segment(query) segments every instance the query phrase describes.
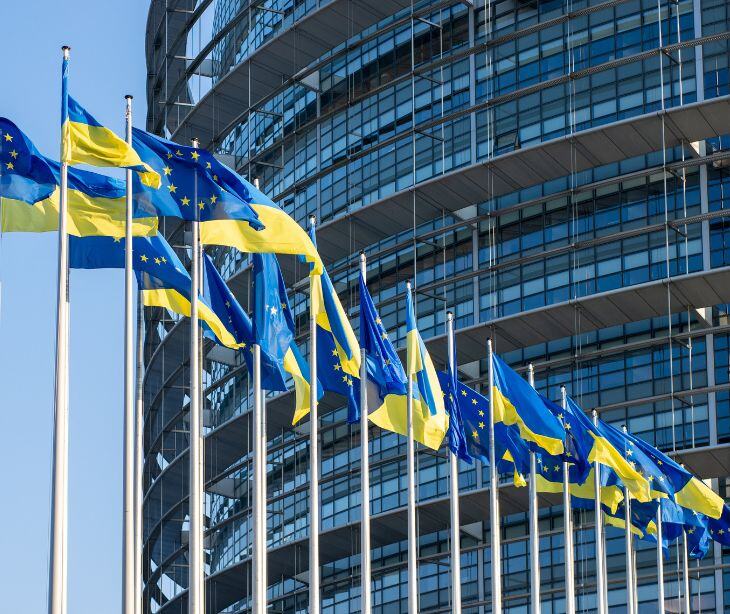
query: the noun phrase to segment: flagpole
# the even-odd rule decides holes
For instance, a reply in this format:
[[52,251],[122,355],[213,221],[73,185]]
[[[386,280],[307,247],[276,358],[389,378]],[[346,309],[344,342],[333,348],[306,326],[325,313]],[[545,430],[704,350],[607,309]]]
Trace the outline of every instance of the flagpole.
[[[407,382],[407,487],[408,491],[407,516],[408,542],[408,614],[418,614],[418,570],[417,566],[418,552],[418,540],[416,520],[416,494],[415,471],[415,445],[413,429],[413,382],[409,367]],[[407,295],[411,296],[411,282],[407,281],[406,286]]]
[[134,614],[142,614],[143,610],[142,603],[143,570],[142,554],[143,550],[143,486],[144,452],[143,448],[144,436],[144,417],[143,394],[144,368],[144,307],[141,296],[138,291],[137,312],[137,355],[136,376],[135,449],[135,499],[134,503],[135,545],[134,598]]
[[[265,399],[265,394],[261,386],[261,344],[254,344],[254,366],[253,370],[254,382],[254,463],[253,471],[254,487],[254,508],[253,512],[254,542],[253,588],[254,592],[253,609],[253,614],[266,614],[268,607],[267,599],[268,577],[267,554],[267,447]],[[254,186],[259,190],[259,179],[254,177]]]
[[[569,465],[567,461],[563,460],[562,466],[563,474],[563,501],[564,533],[565,563],[566,614],[575,614],[576,610],[575,597],[575,580],[574,575],[575,569],[574,560],[573,527],[570,486]],[[561,386],[561,404],[564,411],[567,409],[567,395],[565,386]],[[566,424],[565,418],[563,418],[563,426]]]
[[[627,614],[636,614],[635,609],[635,601],[634,594],[635,590],[634,577],[633,554],[632,555],[633,545],[631,530],[632,523],[631,520],[632,515],[631,508],[631,496],[628,487],[624,486],[625,537],[626,567],[627,601]],[[626,435],[627,429],[625,425],[621,428]]]
[[[601,503],[601,464],[595,461],[594,466],[594,485],[595,529],[596,580],[596,592],[597,614],[608,614],[607,604],[606,583],[606,561],[604,552],[603,535],[603,521]],[[598,425],[598,413],[593,409],[592,416],[594,425]]]
[[[67,185],[68,165],[64,160],[64,138],[62,125],[61,145],[58,266],[57,281],[56,345],[55,368],[54,419],[52,481],[51,520],[48,607],[49,614],[66,614],[67,604],[66,570],[67,562],[67,544],[68,522],[67,518],[68,492],[68,355],[69,292],[67,214]],[[66,79],[65,74],[62,83],[62,104],[67,107]],[[62,49],[64,63],[69,61],[70,47],[65,45]]]
[[501,614],[502,607],[501,580],[501,551],[499,505],[498,484],[498,476],[495,449],[494,412],[494,378],[492,341],[490,337],[487,341],[488,365],[488,396],[490,412],[489,421],[490,501],[490,530],[492,567],[491,572],[492,614]]
[[[530,589],[531,598],[530,605],[530,610],[531,614],[541,614],[540,590],[539,542],[540,544],[538,510],[537,487],[537,470],[536,453],[530,450],[529,502],[530,567],[531,588]],[[534,389],[534,367],[532,363],[528,364],[528,382]]]
[[[204,444],[202,434],[200,344],[198,304],[201,259],[198,221],[199,217],[197,175],[197,169],[194,176],[194,201],[196,218],[192,223],[191,289],[190,332],[190,408],[189,421],[190,443],[189,510],[189,538],[188,543],[189,581],[188,614],[203,614],[205,609],[204,604],[204,571],[203,548],[204,527],[203,520],[203,479],[202,464]],[[192,139],[193,148],[198,148],[198,139]]]
[[684,528],[682,532],[683,576],[683,605],[685,614],[691,614],[691,598],[690,589],[689,566],[688,548],[686,531]]
[[254,413],[253,411],[254,431],[253,485],[253,565],[253,614],[266,614],[266,595],[267,579],[265,579],[266,570],[266,538],[265,507],[266,503],[265,436],[263,429],[263,393],[261,389],[261,349],[259,344],[254,344],[253,349]]
[[658,614],[664,614],[665,610],[664,602],[665,598],[664,583],[663,550],[662,546],[663,538],[662,513],[660,501],[657,510],[656,524],[657,530],[656,536],[657,538],[657,594]]
[[[369,450],[369,427],[367,397],[367,371],[366,350],[361,347],[360,386],[360,432],[361,440],[360,444],[361,452],[361,586],[361,613],[370,614],[372,606],[371,589],[371,551],[370,528],[370,481]],[[367,283],[367,264],[365,252],[360,252],[360,270],[364,285]]]
[[[309,614],[320,614],[320,579],[319,544],[320,503],[319,490],[319,466],[318,407],[317,392],[318,388],[317,369],[317,346],[316,331],[315,288],[321,280],[315,280],[315,276],[310,273],[310,447],[310,496],[309,573]],[[313,214],[309,219],[310,228],[315,229],[317,220]]]
[[[133,242],[132,234],[133,212],[132,170],[126,169],[125,266],[124,329],[124,391],[123,436],[123,537],[122,560],[122,614],[134,614],[135,555],[134,522],[134,424],[135,399],[134,390],[134,301]],[[126,140],[131,146],[132,140],[132,95],[125,95]]]
[[[459,488],[458,457],[453,451],[449,452],[447,447],[450,465],[450,503],[451,531],[450,535],[451,547],[452,602],[451,606],[453,614],[461,614],[461,589],[460,542],[460,521]],[[450,372],[456,377],[456,367],[454,317],[453,312],[447,312],[448,355]],[[458,398],[453,401],[458,403]],[[457,394],[456,389],[453,394]]]

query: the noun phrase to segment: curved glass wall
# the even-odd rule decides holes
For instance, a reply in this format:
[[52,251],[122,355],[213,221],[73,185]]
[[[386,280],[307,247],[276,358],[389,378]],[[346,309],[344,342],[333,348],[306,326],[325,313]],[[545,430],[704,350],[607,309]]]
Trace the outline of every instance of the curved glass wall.
[[[358,211],[378,201],[460,169],[482,164],[491,182],[489,161],[590,129],[728,95],[730,9],[720,0],[682,0],[672,3],[631,0],[522,3],[507,0],[471,7],[459,2],[418,2],[335,45],[250,110],[247,99],[216,101],[240,111],[240,119],[218,136],[219,151],[300,221],[315,212],[320,223],[341,229],[341,245],[361,247]],[[436,202],[424,221],[367,245],[369,288],[394,343],[404,346],[403,295],[406,280],[414,280],[419,329],[426,340],[443,335],[446,309],[455,311],[457,329],[488,327],[493,321],[521,323],[528,314],[574,304],[572,335],[522,345],[497,334],[496,350],[518,370],[535,363],[537,389],[555,399],[562,384],[580,403],[665,450],[700,448],[730,441],[730,324],[727,306],[659,303],[656,315],[634,320],[612,313],[601,319],[580,307],[587,298],[607,295],[618,312],[635,288],[654,288],[662,295],[691,276],[729,267],[727,137],[717,134],[703,141],[651,152],[505,193],[453,213]],[[149,612],[181,612],[187,592],[188,323],[158,309],[147,313],[145,404],[145,603]],[[148,44],[148,60],[160,105],[150,112],[150,124],[171,132],[184,122],[188,112],[230,75],[301,21],[333,8],[358,11],[358,3],[279,0],[191,2],[174,32],[171,14],[150,11],[151,41],[167,33],[169,51]],[[243,355],[205,344],[206,550],[207,592],[217,612],[240,613],[250,609],[251,397]],[[292,398],[269,397],[268,497],[269,599],[276,612],[307,611],[308,437],[306,429],[291,427]],[[321,585],[323,613],[359,610],[359,427],[348,425],[346,408],[335,398],[321,415],[321,516],[324,552]],[[417,462],[419,504],[436,529],[420,532],[419,587],[421,612],[449,612],[448,471],[444,456],[420,452]],[[462,465],[459,478],[464,503],[484,511],[483,520],[462,528],[462,593],[465,612],[488,612],[491,575],[485,467]],[[405,505],[405,440],[393,433],[371,432],[371,514],[395,524]],[[374,610],[379,613],[406,612],[406,541],[396,535],[373,550]],[[505,601],[510,611],[525,611],[529,597],[526,513],[514,512],[502,518]],[[540,521],[543,609],[563,612],[564,565],[560,508],[543,508]],[[581,611],[595,612],[592,513],[576,512],[576,573]],[[702,561],[691,587],[696,609],[721,611],[725,606],[724,552],[719,548]],[[356,249],[343,247],[327,268],[355,327],[358,303]],[[248,307],[248,258],[232,250],[214,249],[210,255]],[[640,543],[637,554],[640,607],[653,608],[655,550]],[[622,534],[608,534],[607,549],[610,576],[617,579],[624,569]],[[462,380],[482,390],[487,369],[483,358],[460,364]],[[306,350],[307,295],[291,290],[301,347]],[[185,227],[168,219],[163,230],[174,245],[186,245]],[[620,611],[624,598],[618,580],[608,591],[612,611]],[[667,577],[667,599],[677,605],[679,586],[676,576]],[[660,23],[665,54],[658,53]],[[678,564],[674,549],[667,564]],[[726,478],[717,484],[726,495]]]

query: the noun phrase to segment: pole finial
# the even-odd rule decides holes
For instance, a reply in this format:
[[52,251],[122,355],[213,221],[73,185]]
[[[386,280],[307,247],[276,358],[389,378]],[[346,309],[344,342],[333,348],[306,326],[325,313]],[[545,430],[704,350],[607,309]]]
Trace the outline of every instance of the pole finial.
[[123,97],[127,100],[131,100],[135,97],[134,96],[130,94],[127,94]]
[[191,139],[191,143],[192,147],[197,148],[199,147],[199,139],[196,137],[195,137]]
[[63,47],[62,45],[62,49],[63,59],[68,60],[70,55],[71,47],[66,45],[64,45]]
[[256,189],[260,189],[260,184],[259,179],[258,177],[254,177],[253,180],[253,184]]
[[309,223],[310,227],[315,227],[316,225],[317,219],[315,214],[310,214],[309,219]]
[[447,310],[446,316],[448,321],[453,321],[454,317],[454,316],[453,312],[449,310],[448,312]]

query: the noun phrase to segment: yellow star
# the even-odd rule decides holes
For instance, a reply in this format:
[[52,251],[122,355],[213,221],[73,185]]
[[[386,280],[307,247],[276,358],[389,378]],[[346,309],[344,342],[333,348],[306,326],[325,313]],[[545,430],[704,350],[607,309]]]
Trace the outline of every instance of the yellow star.
[[210,162],[206,162],[206,167],[207,169],[211,169],[211,164]]
[[167,166],[166,165],[163,169],[165,175],[167,176],[171,174],[171,168]]
[[342,381],[345,383],[347,383],[348,379],[346,375],[344,377],[343,375]]
[[388,338],[388,337],[387,333],[384,332],[381,336],[382,340],[387,340]]
[[475,429],[475,431],[473,431],[472,435],[474,439],[478,439],[478,433]]
[[217,201],[217,199],[218,197],[214,195],[215,196],[211,196],[210,201],[211,199],[211,204],[215,204]]
[[285,302],[282,302],[280,303],[281,307],[282,310],[286,310],[287,308],[287,306]]
[[557,464],[555,467],[554,465],[554,471],[557,472],[561,469],[560,468]]
[[565,424],[565,428],[567,431],[571,430],[571,425],[568,423]]
[[8,142],[12,142],[13,138],[13,137],[11,134],[7,133],[5,135],[5,141]]
[[542,471],[546,473],[548,472],[548,468],[547,466],[543,466],[542,470],[544,470]]
[[476,399],[472,399],[472,403],[473,405],[477,405],[477,401]]
[[338,371],[341,370],[341,365],[339,364],[335,364],[334,366],[334,370]]
[[120,243],[121,241],[121,237],[114,237],[114,242],[116,243]]
[[480,417],[484,417],[485,413],[483,410],[480,410],[478,413]]
[[467,394],[465,390],[462,390],[461,393],[462,396],[467,396]]
[[661,466],[663,465],[663,462],[660,460],[658,460],[657,463],[660,467]]
[[633,451],[629,449],[628,451],[627,449],[626,455],[627,453],[627,457],[629,457],[633,455]]
[[184,206],[188,206],[190,202],[190,199],[186,197],[183,197],[181,201],[181,204]]
[[217,175],[213,175],[213,177],[214,181],[218,181],[218,177]]
[[171,184],[167,186],[170,193],[175,193],[177,188],[178,187],[173,184],[171,182]]
[[13,149],[10,153],[10,155],[13,159],[17,159],[18,155],[18,152],[14,150]]
[[338,350],[334,349],[332,351],[332,356],[337,356],[338,354],[337,355],[337,351]]
[[380,317],[377,317],[375,321],[377,325],[381,325],[382,323],[382,321]]
[[12,162],[7,162],[6,164],[6,168],[9,170],[13,170],[14,168],[14,166]]
[[155,264],[160,265],[161,263],[161,262],[160,258],[156,257],[154,259]]
[[352,378],[348,378],[347,383],[348,386],[352,386],[353,385],[353,381]]
[[198,160],[200,156],[198,152],[197,151],[193,151],[191,154],[191,157],[196,161]]
[[485,425],[486,424],[482,421],[481,420],[478,424],[478,426],[480,429],[484,429]]
[[720,529],[717,533],[720,535],[723,535],[725,533],[724,529]]
[[694,534],[695,530],[694,528],[690,528],[687,532],[689,533],[687,534]]
[[200,208],[201,210],[205,208],[205,203],[202,201],[198,203],[199,210]]
[[183,156],[183,154],[179,149],[175,152],[177,156]]
[[170,159],[173,157],[173,154],[169,152],[167,154],[167,158]]
[[228,300],[225,302],[225,306],[228,308],[232,307],[231,306],[230,300],[229,302]]
[[386,359],[385,361],[385,365],[388,366],[390,366],[392,364],[390,359]]
[[561,412],[559,415],[558,413],[558,418],[562,421],[564,417],[564,416]]
[[142,262],[146,262],[148,261],[148,257],[144,254],[140,257]]

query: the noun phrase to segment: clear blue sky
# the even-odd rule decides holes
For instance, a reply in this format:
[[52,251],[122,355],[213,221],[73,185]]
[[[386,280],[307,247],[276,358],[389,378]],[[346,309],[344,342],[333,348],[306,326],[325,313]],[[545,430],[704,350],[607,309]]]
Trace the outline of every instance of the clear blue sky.
[[[0,240],[0,484],[0,587],[3,612],[37,614],[46,609],[48,552],[53,384],[56,245],[56,233],[41,235],[4,235]],[[121,271],[73,271],[71,281],[69,612],[76,614],[120,612],[122,396],[122,314],[123,280]],[[0,114],[16,122],[45,154],[58,158],[59,140],[60,46],[72,45],[70,92],[104,124],[122,133],[124,93],[135,95],[137,125],[143,127],[146,109],[145,86],[144,37],[148,0],[52,0],[0,0],[3,58],[0,64]]]

